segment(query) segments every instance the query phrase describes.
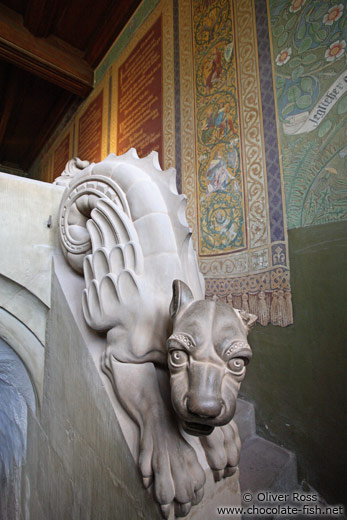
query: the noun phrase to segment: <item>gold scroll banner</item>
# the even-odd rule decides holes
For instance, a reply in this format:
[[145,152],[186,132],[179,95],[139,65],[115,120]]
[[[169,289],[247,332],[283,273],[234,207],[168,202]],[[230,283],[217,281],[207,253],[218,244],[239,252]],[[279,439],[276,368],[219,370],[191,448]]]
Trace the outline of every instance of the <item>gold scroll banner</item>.
[[181,0],[179,4],[181,120],[182,136],[182,187],[188,198],[187,217],[192,228],[200,267],[206,282],[206,297],[224,300],[234,306],[256,314],[260,323],[264,325],[270,323],[285,326],[293,322],[286,236],[284,229],[285,239],[277,243],[271,240],[266,164],[254,5],[253,0]]

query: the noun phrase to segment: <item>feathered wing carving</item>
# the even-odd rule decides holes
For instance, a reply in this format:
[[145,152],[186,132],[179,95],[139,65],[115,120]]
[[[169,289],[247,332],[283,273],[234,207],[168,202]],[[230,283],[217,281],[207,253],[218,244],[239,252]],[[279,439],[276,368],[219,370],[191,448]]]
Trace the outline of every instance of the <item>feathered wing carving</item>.
[[204,298],[204,282],[198,268],[190,232],[185,216],[186,196],[177,194],[174,168],[163,172],[159,166],[157,153],[153,152],[144,159],[139,159],[135,150],[131,150],[122,156],[109,155],[102,163],[90,164],[74,159],[57,183],[71,179],[64,194],[60,210],[60,238],[64,254],[72,267],[85,276],[86,288],[83,293],[83,311],[87,322],[94,330],[107,331],[122,323],[125,313],[131,313],[136,320],[136,312],[150,297],[153,314],[164,304],[168,310],[171,297],[171,286],[173,279],[178,278],[186,282],[191,288],[196,298]]
[[140,289],[138,279],[143,270],[143,257],[136,231],[132,223],[126,214],[109,199],[100,199],[91,213],[91,219],[86,223],[92,245],[92,254],[87,255],[84,260],[84,274],[87,288],[83,291],[82,301],[84,315],[89,326],[96,330],[108,330],[116,326],[124,306],[128,306],[140,298]]

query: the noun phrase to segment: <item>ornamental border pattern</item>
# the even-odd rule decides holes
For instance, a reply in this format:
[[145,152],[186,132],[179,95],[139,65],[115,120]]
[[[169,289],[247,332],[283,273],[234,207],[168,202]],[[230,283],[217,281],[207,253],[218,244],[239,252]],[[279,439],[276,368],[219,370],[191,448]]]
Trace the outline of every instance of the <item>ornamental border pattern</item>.
[[[179,5],[179,44],[180,66],[180,99],[181,103],[180,107],[181,125],[181,160],[182,182],[182,191],[187,197],[186,217],[190,225],[194,231],[194,222],[196,222],[195,185],[195,145],[194,138],[196,130],[195,125],[195,115],[193,93],[194,78],[193,75],[193,56],[192,49],[193,43],[192,36],[192,23],[191,0],[180,0]],[[195,235],[193,232],[193,239],[196,250]]]
[[[235,35],[240,93],[240,109],[242,148],[244,153],[247,227],[249,242],[247,251],[208,256],[198,256],[199,265],[206,282],[206,297],[225,300],[237,307],[255,312],[258,316],[258,321],[265,326],[269,323],[285,326],[293,322],[289,275],[287,233],[284,229],[284,240],[271,241],[271,237],[262,106],[258,58],[257,36],[254,0],[229,0],[234,7],[235,19]],[[196,136],[194,100],[192,94],[195,90],[193,45],[192,0],[180,0],[179,6],[180,83],[181,99],[182,192],[188,196],[187,209],[187,219],[193,230],[196,251],[198,213],[195,165],[196,165]],[[282,172],[278,172],[279,181],[283,190]]]
[[245,156],[246,180],[248,196],[248,213],[250,244],[251,249],[269,244],[269,234],[268,230],[269,222],[266,182],[266,169],[262,123],[261,95],[258,72],[255,15],[252,3],[248,0],[235,1],[236,23],[238,47],[239,72],[241,91],[241,115],[243,122],[242,138],[244,142]]

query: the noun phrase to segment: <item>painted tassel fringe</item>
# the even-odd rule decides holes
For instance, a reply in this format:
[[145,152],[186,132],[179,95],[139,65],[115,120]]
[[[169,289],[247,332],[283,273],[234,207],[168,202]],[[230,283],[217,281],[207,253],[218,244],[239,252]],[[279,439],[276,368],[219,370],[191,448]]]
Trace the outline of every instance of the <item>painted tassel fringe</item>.
[[221,296],[215,294],[207,296],[216,301],[221,300],[226,302],[235,308],[240,308],[246,312],[250,312],[258,317],[258,323],[264,326],[271,324],[278,326],[283,327],[293,324],[292,296],[290,290],[280,290],[270,291],[261,291],[258,293],[229,294]]

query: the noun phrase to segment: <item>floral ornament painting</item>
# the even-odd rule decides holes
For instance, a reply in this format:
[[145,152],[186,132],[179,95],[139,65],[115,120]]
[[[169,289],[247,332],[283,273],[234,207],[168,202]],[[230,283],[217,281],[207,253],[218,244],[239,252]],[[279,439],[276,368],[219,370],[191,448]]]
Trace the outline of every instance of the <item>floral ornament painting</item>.
[[270,0],[272,39],[276,85],[278,117],[280,124],[282,154],[286,199],[288,228],[318,224],[347,219],[347,203],[345,194],[347,189],[347,150],[344,129],[346,123],[347,101],[347,58],[346,54],[347,22],[346,2],[295,0]]
[[326,51],[325,53],[325,57],[327,61],[334,61],[339,58],[343,55],[345,51],[346,43],[343,39],[342,41],[336,40],[338,41],[333,42]]
[[328,11],[324,16],[323,19],[323,24],[327,25],[331,25],[342,17],[344,9],[343,3],[338,5],[335,5],[331,8]]

